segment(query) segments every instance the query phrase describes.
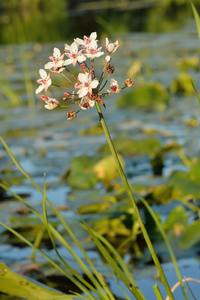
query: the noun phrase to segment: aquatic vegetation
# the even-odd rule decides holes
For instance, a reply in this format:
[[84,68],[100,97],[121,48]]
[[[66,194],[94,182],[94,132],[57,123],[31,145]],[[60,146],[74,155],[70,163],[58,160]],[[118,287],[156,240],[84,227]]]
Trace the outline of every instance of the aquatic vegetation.
[[[154,249],[160,261],[172,260],[180,285],[189,279],[182,280],[177,264],[174,253],[180,257],[188,248],[190,257],[198,250],[199,232],[198,186],[199,162],[191,159],[192,153],[180,150],[185,146],[190,147],[186,144],[178,144],[176,132],[171,128],[170,132],[166,131],[164,122],[168,117],[175,126],[177,122],[174,118],[180,117],[170,101],[171,108],[173,115],[169,116],[168,111],[161,113],[156,112],[162,119],[162,127],[131,122],[130,118],[122,125],[131,128],[129,133],[124,136],[121,129],[113,127],[114,144],[118,152],[123,154],[127,166],[126,173],[130,183],[126,185],[126,179],[124,179],[122,158],[114,152],[97,98],[92,99],[93,89],[98,87],[95,76],[87,70],[74,78],[69,77],[75,85],[74,92],[70,90],[64,93],[62,99],[58,99],[59,95],[49,96],[42,95],[41,99],[46,102],[45,107],[50,110],[43,113],[50,116],[62,115],[63,109],[59,109],[59,103],[68,101],[66,105],[79,106],[80,111],[85,110],[82,115],[92,116],[87,123],[79,118],[67,124],[73,130],[67,130],[67,147],[75,137],[73,129],[80,121],[81,144],[77,144],[77,151],[72,147],[75,159],[71,161],[66,155],[60,157],[62,164],[66,164],[67,174],[62,176],[60,184],[65,186],[67,181],[71,186],[67,193],[72,209],[83,215],[83,224],[73,213],[71,219],[67,216],[66,211],[71,208],[59,205],[56,209],[46,197],[47,188],[57,189],[55,183],[45,181],[43,191],[22,168],[2,138],[2,143],[16,165],[24,175],[43,196],[43,212],[41,203],[37,203],[38,213],[33,205],[15,193],[1,182],[0,187],[28,207],[22,219],[23,207],[12,218],[9,214],[9,219],[1,218],[1,224],[8,222],[10,226],[1,226],[1,241],[17,242],[18,238],[22,240],[22,245],[27,244],[32,247],[33,252],[38,251],[43,258],[31,268],[37,272],[36,279],[46,278],[45,283],[59,289],[63,289],[55,281],[51,282],[49,274],[62,274],[68,278],[71,289],[75,294],[84,291],[84,295],[66,295],[70,290],[62,290],[62,297],[82,297],[93,299],[109,299],[114,300],[116,296],[99,273],[104,274],[101,270],[84,250],[94,248],[94,241],[98,247],[104,262],[108,262],[114,271],[125,284],[129,299],[134,295],[136,299],[145,299],[141,292],[137,287],[127,266],[122,259],[129,252],[129,260],[137,269],[137,261],[152,265],[152,261],[145,245],[143,235],[141,231],[142,224],[136,218],[138,208],[149,236],[153,242]],[[88,136],[94,135],[96,130],[100,133],[104,129],[107,134],[108,140],[126,186],[131,201],[128,198],[126,190],[119,181],[117,177],[117,169],[110,157],[104,156],[103,149],[108,153],[108,147],[104,146],[100,148],[96,143],[102,136]],[[42,135],[53,147],[52,156],[55,160],[59,159],[59,147],[65,148],[65,144],[57,142],[51,129],[51,122],[47,123]],[[66,71],[64,64],[65,60],[61,58],[61,66],[56,65],[57,61],[62,55],[53,53],[50,64],[51,76],[63,76],[53,72]],[[77,66],[79,57],[77,47],[65,45],[69,55],[66,61],[70,61],[72,65]],[[6,265],[1,265],[1,276],[5,276],[4,286],[8,286],[9,275],[13,276]],[[107,92],[113,95],[120,90],[120,84],[113,79]],[[93,149],[83,156],[84,151],[80,151],[84,143],[89,143],[89,138],[93,139]],[[94,116],[94,106],[97,106],[103,129],[96,125],[92,128],[91,123],[98,121]],[[38,169],[43,167],[50,157],[47,149],[42,159],[37,162]],[[173,165],[172,170],[176,170],[166,176],[167,164]],[[73,247],[74,243],[85,257],[76,254]],[[60,134],[61,125],[57,121],[56,128],[56,136]],[[158,299],[163,299],[156,285],[154,289]],[[53,84],[63,86],[67,89],[70,85],[57,81]],[[74,118],[78,112],[72,111],[68,116],[68,120]],[[43,263],[46,259],[53,265],[52,269]],[[69,251],[73,256],[67,257],[62,249]],[[21,296],[20,292],[14,289],[14,295]],[[38,288],[38,298],[44,298]],[[85,39],[78,39],[80,43],[84,45]],[[113,43],[112,49],[116,49],[118,43]],[[86,189],[87,185],[94,190],[92,192]],[[26,284],[28,290],[31,285],[28,280]],[[107,106],[107,102],[102,100],[101,104]],[[100,151],[95,156],[94,153],[99,147]],[[59,200],[59,191],[54,198]],[[33,258],[36,262],[38,258],[34,253]],[[184,129],[195,129],[184,125]],[[47,248],[52,246],[55,253]],[[72,99],[71,95],[76,95],[77,99]],[[12,234],[18,237],[12,240]],[[45,251],[41,248],[46,244]],[[100,73],[95,69],[95,75]],[[102,139],[98,145],[103,145]],[[61,297],[57,293],[56,299]],[[183,298],[188,299],[185,293]],[[47,80],[48,75],[42,79]],[[144,168],[142,173],[140,167]],[[134,204],[131,194],[133,194]],[[169,249],[169,254],[165,255]]]
[[135,89],[120,97],[117,103],[118,107],[121,108],[128,108],[126,109],[134,108],[138,108],[153,111],[151,110],[162,111],[166,109],[166,108],[169,97],[168,93],[165,87],[160,84],[161,83],[156,82],[155,83],[151,83],[135,87]]

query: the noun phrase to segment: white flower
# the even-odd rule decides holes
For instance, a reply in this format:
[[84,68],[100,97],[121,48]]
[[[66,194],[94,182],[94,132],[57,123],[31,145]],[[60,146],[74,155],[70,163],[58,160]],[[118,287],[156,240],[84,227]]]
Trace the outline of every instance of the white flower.
[[86,72],[87,73],[79,73],[78,78],[78,80],[80,83],[75,84],[75,88],[79,88],[80,90],[77,92],[80,98],[86,96],[88,93],[91,97],[92,93],[92,89],[96,88],[97,87],[99,83],[97,79],[93,79],[92,81],[92,75]]
[[108,63],[111,61],[112,57],[113,56],[107,55],[106,54],[105,59],[107,62]]
[[117,51],[118,47],[119,47],[119,43],[117,39],[114,43],[111,43],[111,40],[110,43],[107,37],[106,39],[106,48],[107,52],[111,53],[115,53],[113,52]]
[[36,81],[41,85],[36,89],[35,93],[37,94],[40,93],[44,88],[47,93],[48,88],[51,84],[50,73],[47,75],[46,71],[42,69],[40,69],[39,72],[41,78]]
[[107,92],[109,93],[116,94],[114,93],[119,93],[120,89],[119,91],[119,86],[118,82],[114,79],[112,77],[110,86],[111,90],[108,90],[107,88]]
[[78,51],[78,47],[77,43],[73,42],[70,47],[66,43],[65,50],[70,51],[70,53],[66,53],[64,54],[70,58],[66,60],[65,59],[64,65],[68,65],[72,63],[73,65],[74,66],[75,66],[77,61],[80,63],[86,60],[86,58],[82,53],[81,55],[82,50]]
[[88,47],[84,49],[85,53],[84,54],[86,57],[91,59],[91,60],[95,58],[95,57],[99,57],[104,54],[104,52],[100,52],[102,48],[103,47],[97,48],[97,44],[96,41],[92,41]]
[[61,55],[61,53],[59,49],[58,48],[54,48],[53,52],[53,56],[51,56],[48,58],[52,61],[45,64],[44,68],[49,70],[55,73],[59,73],[63,71],[65,69],[64,66],[64,62],[63,57],[64,59],[64,54]]
[[79,105],[83,111],[84,110],[90,109],[95,105],[95,101],[90,99],[88,96],[84,96],[81,100],[79,104]]
[[48,97],[47,101],[46,99],[45,101],[46,105],[44,107],[47,109],[52,110],[56,108],[59,104],[59,101],[57,99]]
[[83,40],[79,38],[74,39],[75,42],[79,45],[81,45],[85,48],[89,47],[91,42],[95,42],[97,43],[96,37],[97,39],[97,34],[96,32],[92,32],[89,37],[85,36],[84,35],[84,40]]

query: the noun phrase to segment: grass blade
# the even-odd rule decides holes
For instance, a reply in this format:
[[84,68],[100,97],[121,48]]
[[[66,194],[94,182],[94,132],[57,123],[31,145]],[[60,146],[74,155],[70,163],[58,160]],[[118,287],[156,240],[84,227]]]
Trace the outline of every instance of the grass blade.
[[85,293],[94,300],[97,299],[89,292],[90,291],[86,289],[84,285],[83,285],[76,279],[71,275],[64,269],[61,267],[56,263],[47,255],[41,250],[35,246],[35,245],[30,242],[20,234],[16,231],[8,226],[1,222],[0,223],[0,224],[20,239],[25,243],[34,249],[39,253],[47,260],[57,269],[62,273],[76,285]]
[[196,24],[199,38],[200,41],[200,18],[195,6],[194,5],[192,0],[190,0],[191,5],[195,19]]
[[156,283],[153,287],[158,300],[164,300],[159,289],[159,288],[157,284]]
[[112,268],[116,273],[122,281],[127,287],[135,297],[135,298],[139,300],[143,300],[144,299],[138,291],[138,288],[132,285],[130,281],[125,275],[110,255],[105,248],[98,239],[93,232],[81,217],[80,217],[86,228],[92,237],[94,241],[105,258]]
[[186,300],[188,300],[188,298],[184,285],[182,281],[182,279],[178,266],[174,253],[167,237],[165,232],[158,219],[156,215],[153,211],[149,204],[148,204],[146,200],[140,197],[139,198],[141,201],[145,206],[151,215],[163,238],[165,242],[172,260],[177,276],[178,279],[181,285],[183,292],[184,295]]

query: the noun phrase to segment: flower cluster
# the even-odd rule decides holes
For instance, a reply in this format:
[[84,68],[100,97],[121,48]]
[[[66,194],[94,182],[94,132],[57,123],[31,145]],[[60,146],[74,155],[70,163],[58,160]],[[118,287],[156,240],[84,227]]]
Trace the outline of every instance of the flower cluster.
[[[102,98],[111,94],[119,93],[123,88],[133,86],[134,82],[130,79],[128,79],[124,82],[125,86],[120,89],[117,81],[112,78],[110,84],[110,88],[104,93],[101,92],[106,85],[111,74],[114,74],[114,66],[110,65],[113,53],[118,50],[119,44],[117,40],[113,43],[106,38],[105,50],[109,53],[105,57],[105,65],[99,79],[95,78],[95,68],[94,59],[103,55],[102,47],[98,47],[97,33],[93,32],[89,37],[85,36],[82,38],[84,39],[76,38],[71,45],[65,44],[65,49],[63,55],[58,48],[53,48],[53,56],[49,57],[50,61],[44,67],[43,69],[38,70],[41,78],[36,81],[40,84],[36,90],[36,94],[40,93],[44,89],[46,93],[50,86],[62,87],[57,84],[52,83],[52,81],[50,77],[52,73],[58,74],[59,73],[63,75],[69,82],[73,84],[73,89],[61,86],[67,90],[63,94],[62,98],[51,98],[41,94],[40,98],[46,103],[45,108],[52,110],[58,107],[69,107],[75,105],[79,105],[80,109],[76,112],[72,110],[67,113],[67,120],[70,120],[76,117],[77,113],[82,110],[91,109],[95,104],[97,102],[105,107],[105,104]],[[67,67],[71,64],[74,66],[79,65],[81,71],[76,78]],[[68,99],[74,103],[66,106],[60,105],[60,101],[64,102]],[[90,66],[86,63],[87,58],[91,61]],[[45,69],[51,71],[47,75]],[[105,75],[107,72],[107,78],[104,80]],[[63,71],[67,72],[66,76]]]

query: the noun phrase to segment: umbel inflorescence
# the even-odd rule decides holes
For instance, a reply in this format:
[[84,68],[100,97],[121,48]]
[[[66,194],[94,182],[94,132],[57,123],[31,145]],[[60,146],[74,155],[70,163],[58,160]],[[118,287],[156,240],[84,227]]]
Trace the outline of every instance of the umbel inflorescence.
[[[102,92],[108,81],[111,74],[113,74],[115,69],[110,63],[112,58],[112,54],[117,51],[119,45],[118,40],[113,43],[106,38],[105,50],[109,53],[105,57],[105,65],[99,79],[95,78],[95,59],[103,55],[102,47],[98,47],[97,33],[93,32],[89,37],[84,36],[83,40],[77,37],[71,45],[65,44],[65,51],[62,55],[58,48],[54,48],[53,55],[49,57],[50,61],[43,67],[45,68],[38,70],[41,78],[36,81],[40,84],[36,91],[36,95],[44,90],[47,92],[48,88],[52,85],[66,89],[61,98],[51,98],[41,94],[40,98],[46,103],[45,108],[52,110],[58,107],[69,107],[75,105],[79,105],[79,110],[77,111],[72,110],[67,113],[67,120],[70,120],[76,117],[77,113],[82,110],[90,109],[94,106],[96,101],[105,107],[105,104],[102,98],[112,94],[118,93],[124,88],[133,86],[134,82],[130,79],[126,79],[122,88],[119,88],[118,82],[113,78],[111,78],[110,85],[110,89],[106,89],[106,92]],[[51,73],[57,74],[61,74],[65,77],[67,81],[73,84],[74,88],[65,87],[52,83],[51,77]],[[76,78],[68,68],[71,63],[74,67],[79,64],[81,71]],[[69,99],[73,104],[66,106],[61,105],[60,101],[64,102]],[[91,61],[90,65],[85,61],[89,59]],[[51,71],[47,75],[47,73],[44,69]],[[105,74],[107,78],[105,80]]]

